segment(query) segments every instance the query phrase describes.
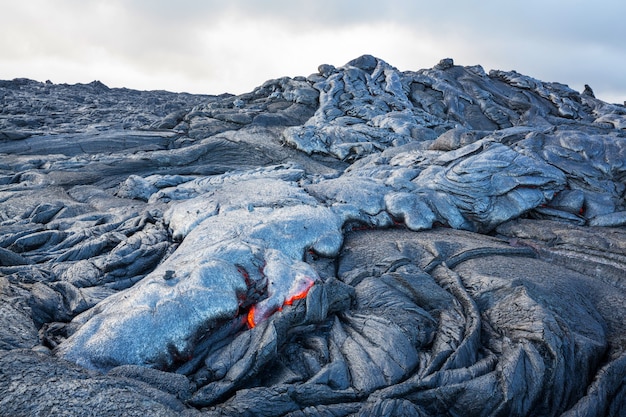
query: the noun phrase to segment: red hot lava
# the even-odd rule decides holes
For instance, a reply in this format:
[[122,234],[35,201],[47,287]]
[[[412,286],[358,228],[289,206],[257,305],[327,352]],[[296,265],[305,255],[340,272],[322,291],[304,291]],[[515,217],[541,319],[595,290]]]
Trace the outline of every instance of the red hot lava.
[[[278,308],[278,311],[282,311],[283,306],[291,306],[296,300],[305,299],[310,289],[313,285],[315,281],[311,281],[304,290],[292,296],[284,301],[282,306]],[[256,309],[255,305],[250,307],[247,316],[247,324],[250,329],[254,328],[257,323],[255,320],[255,313]]]

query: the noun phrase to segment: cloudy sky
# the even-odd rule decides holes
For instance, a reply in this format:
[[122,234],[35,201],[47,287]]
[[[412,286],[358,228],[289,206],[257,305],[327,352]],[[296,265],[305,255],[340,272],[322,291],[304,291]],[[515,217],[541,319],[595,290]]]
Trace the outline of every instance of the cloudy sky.
[[339,66],[366,52],[383,59],[401,70],[414,70],[433,67],[441,58],[450,57],[459,65],[481,65],[486,69],[513,70],[546,81],[558,81],[582,92],[584,84],[590,84],[598,97],[607,101],[621,103],[626,100],[626,2],[622,0],[527,0],[521,1],[483,0],[477,1],[455,0],[49,0],[0,0],[0,79],[23,77],[58,83],[85,83],[97,79],[109,86],[215,94],[248,92],[268,79],[284,76],[309,75],[323,62]]

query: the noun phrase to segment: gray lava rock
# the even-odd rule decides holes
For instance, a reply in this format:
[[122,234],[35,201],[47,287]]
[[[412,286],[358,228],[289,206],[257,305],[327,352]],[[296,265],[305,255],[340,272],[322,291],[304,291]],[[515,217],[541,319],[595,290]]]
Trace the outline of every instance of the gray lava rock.
[[340,67],[321,65],[315,75],[270,80],[245,95],[202,96],[108,88],[101,83],[57,85],[24,79],[0,82],[0,320],[0,415],[235,415],[298,416],[404,415],[621,416],[626,405],[626,232],[626,108],[597,100],[589,87],[581,94],[560,83],[547,83],[518,73],[459,66],[447,58],[431,69],[402,72],[376,57],[364,55]]
[[17,349],[7,352],[0,352],[0,384],[2,415],[36,415],[40,414],[55,415],[103,415],[116,416],[121,414],[131,416],[143,416],[148,415],[163,416],[196,415],[195,411],[186,409],[182,402],[172,395],[136,380],[118,376],[106,376],[91,374],[76,365],[61,362],[50,356],[30,351]]

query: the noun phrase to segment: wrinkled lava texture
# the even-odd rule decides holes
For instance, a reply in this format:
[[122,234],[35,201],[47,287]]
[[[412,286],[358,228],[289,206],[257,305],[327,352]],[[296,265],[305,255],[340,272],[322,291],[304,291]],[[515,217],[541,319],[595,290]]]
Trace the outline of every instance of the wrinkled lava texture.
[[101,83],[57,85],[24,79],[0,82],[0,415],[206,416],[623,416],[626,409],[626,107],[599,101],[588,87],[582,94],[560,83],[545,82],[516,73],[457,66],[447,58],[431,69],[402,72],[376,57],[362,56],[339,68],[324,64],[311,76],[270,80],[248,94],[212,96],[111,89]]

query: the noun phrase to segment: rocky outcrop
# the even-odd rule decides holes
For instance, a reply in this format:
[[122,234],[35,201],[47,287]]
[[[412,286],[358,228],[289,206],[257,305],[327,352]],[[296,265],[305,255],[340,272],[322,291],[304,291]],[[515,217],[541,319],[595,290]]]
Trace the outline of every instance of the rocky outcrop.
[[73,86],[18,80],[0,82],[0,260],[0,415],[64,414],[242,415],[618,415],[626,406],[626,327],[626,194],[626,107],[603,103],[586,90],[581,94],[559,83],[547,83],[516,73],[457,66],[448,58],[427,71],[403,72],[372,56],[362,56],[339,68],[324,64],[311,76],[271,80],[246,95],[206,96],[110,89],[98,82]]

